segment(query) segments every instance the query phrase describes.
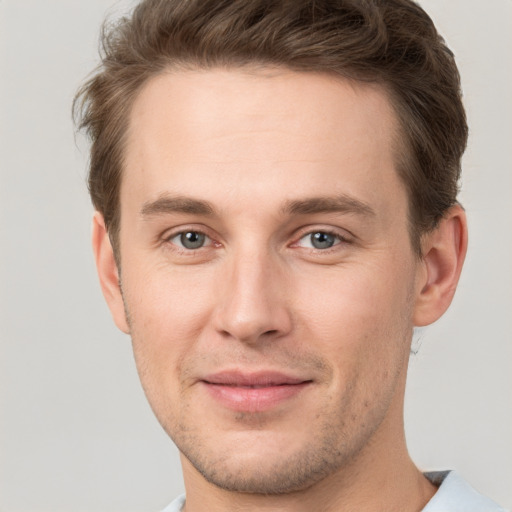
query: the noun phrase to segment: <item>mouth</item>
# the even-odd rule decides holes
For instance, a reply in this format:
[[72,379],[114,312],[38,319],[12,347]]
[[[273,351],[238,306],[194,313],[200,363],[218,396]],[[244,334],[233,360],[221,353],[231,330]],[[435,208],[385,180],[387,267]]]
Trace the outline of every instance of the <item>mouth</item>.
[[262,412],[272,409],[293,399],[314,382],[312,380],[291,376],[278,372],[262,372],[252,373],[236,371],[227,371],[210,375],[200,381],[212,398],[221,405],[235,411],[242,412]]

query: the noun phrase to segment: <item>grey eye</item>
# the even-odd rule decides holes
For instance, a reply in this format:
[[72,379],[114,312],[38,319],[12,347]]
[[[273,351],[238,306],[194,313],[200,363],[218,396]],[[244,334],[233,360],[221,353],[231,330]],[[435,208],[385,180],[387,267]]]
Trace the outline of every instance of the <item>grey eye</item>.
[[311,246],[317,249],[326,249],[330,248],[334,246],[337,240],[337,236],[324,232],[317,232],[309,234]]
[[179,245],[187,249],[191,250],[200,248],[204,246],[206,239],[206,235],[202,233],[193,231],[183,232],[174,238],[179,240]]

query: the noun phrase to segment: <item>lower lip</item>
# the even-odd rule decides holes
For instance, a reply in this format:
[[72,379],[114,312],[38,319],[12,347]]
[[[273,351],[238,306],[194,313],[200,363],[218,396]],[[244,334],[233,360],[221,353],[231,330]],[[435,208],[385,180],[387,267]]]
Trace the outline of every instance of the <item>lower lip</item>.
[[257,388],[240,387],[231,385],[214,384],[202,381],[204,385],[212,397],[218,402],[230,409],[241,412],[262,412],[273,408],[293,398],[303,391],[311,382],[307,381],[302,383],[279,385]]

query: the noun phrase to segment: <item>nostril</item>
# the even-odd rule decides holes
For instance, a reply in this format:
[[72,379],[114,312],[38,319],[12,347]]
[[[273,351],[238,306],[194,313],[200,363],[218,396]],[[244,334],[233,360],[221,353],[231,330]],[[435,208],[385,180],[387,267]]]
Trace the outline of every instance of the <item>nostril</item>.
[[241,341],[252,343],[258,341],[269,340],[278,336],[280,331],[277,329],[272,329],[261,332],[254,330],[245,332],[239,331],[237,332],[224,329],[219,331],[220,335],[224,338],[235,338]]

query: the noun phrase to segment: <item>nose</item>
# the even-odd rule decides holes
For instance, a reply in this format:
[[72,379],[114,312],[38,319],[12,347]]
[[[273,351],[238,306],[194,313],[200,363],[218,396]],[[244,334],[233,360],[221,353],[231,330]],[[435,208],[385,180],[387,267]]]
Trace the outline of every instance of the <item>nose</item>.
[[222,336],[232,338],[250,344],[260,343],[266,340],[274,340],[284,336],[292,330],[292,319],[286,298],[285,272],[280,266],[276,259],[262,251],[258,254],[249,251],[244,254],[240,254],[225,262],[225,270],[218,276],[220,281],[218,302],[214,314],[214,327]]

